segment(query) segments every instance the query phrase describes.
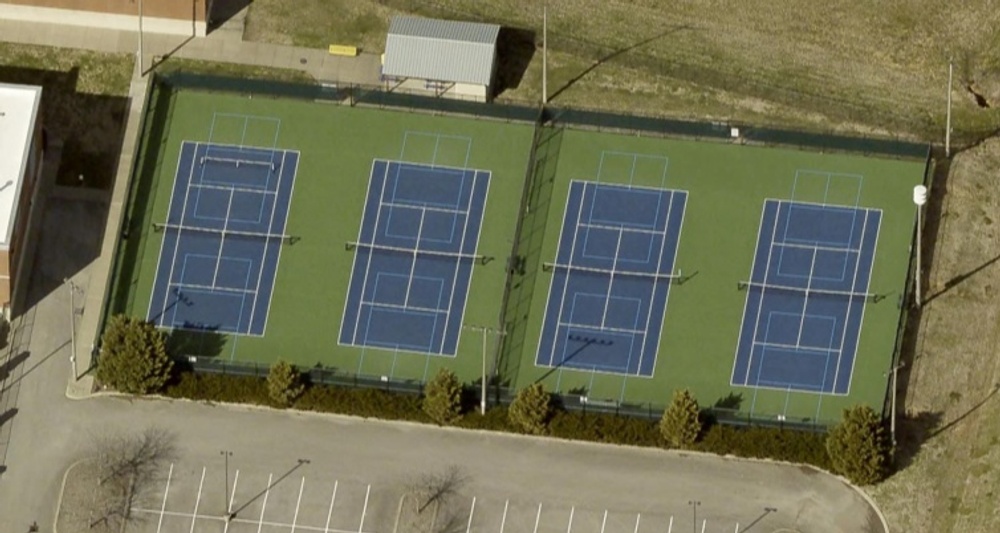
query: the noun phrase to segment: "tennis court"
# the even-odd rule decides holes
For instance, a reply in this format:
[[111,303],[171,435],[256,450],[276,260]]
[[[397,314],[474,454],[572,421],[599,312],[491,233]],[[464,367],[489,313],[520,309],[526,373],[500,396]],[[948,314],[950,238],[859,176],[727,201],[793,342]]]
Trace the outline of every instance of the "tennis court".
[[652,377],[671,280],[677,277],[673,272],[687,196],[684,191],[573,180],[570,186],[556,260],[545,265],[553,274],[535,365]]
[[488,171],[391,161],[374,160],[357,242],[347,242],[347,248],[356,251],[340,334],[340,344],[448,356],[455,356],[474,265],[486,259],[476,254],[490,178]]
[[837,394],[848,394],[866,303],[878,299],[868,291],[882,214],[881,210],[768,199],[764,204],[750,280],[741,284],[747,294],[732,378],[732,385]]
[[298,153],[286,150],[185,141],[182,145],[166,221],[154,224],[154,229],[164,233],[147,318],[160,327],[199,331],[214,331],[256,336],[264,334],[282,244],[293,240],[284,234],[298,161]]

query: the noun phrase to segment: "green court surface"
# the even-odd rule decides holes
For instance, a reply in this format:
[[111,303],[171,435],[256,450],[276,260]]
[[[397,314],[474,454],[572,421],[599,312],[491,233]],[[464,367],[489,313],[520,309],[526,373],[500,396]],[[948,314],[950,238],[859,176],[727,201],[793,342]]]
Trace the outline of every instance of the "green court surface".
[[[882,408],[900,315],[900,295],[904,293],[915,212],[912,202],[912,186],[924,182],[924,161],[906,161],[721,143],[657,139],[575,130],[545,128],[537,150],[539,172],[532,183],[530,213],[525,219],[519,255],[523,257],[523,275],[515,278],[516,289],[508,303],[508,345],[500,368],[515,389],[540,380],[551,390],[570,396],[586,396],[589,403],[646,405],[654,412],[668,403],[673,390],[688,387],[703,406],[718,405],[738,416],[809,423],[836,420],[845,406],[863,403]],[[883,209],[869,291],[885,296],[877,303],[866,303],[850,389],[846,396],[730,385],[747,292],[737,288],[740,281],[749,279],[765,199],[792,199],[793,187],[795,200]],[[653,377],[641,377],[572,369],[564,366],[544,367],[535,363],[552,274],[540,267],[555,257],[571,179],[660,187],[666,169],[665,187],[689,192],[675,265],[681,272],[680,281],[671,284]]]
[[498,258],[485,265],[475,265],[463,323],[497,325],[506,274],[505,259],[510,253],[532,134],[532,126],[359,108],[284,99],[250,98],[220,93],[159,88],[152,96],[153,114],[147,118],[144,148],[131,200],[129,231],[119,259],[109,310],[147,318],[163,234],[151,230],[151,225],[166,220],[182,141],[198,141],[297,150],[300,156],[285,233],[296,237],[294,244],[282,244],[264,336],[243,336],[174,330],[170,336],[170,348],[176,356],[260,364],[262,369],[279,358],[305,368],[322,367],[329,373],[419,382],[445,364],[470,383],[480,374],[482,345],[479,333],[463,329],[455,358],[338,345],[338,338],[355,252],[345,249],[345,242],[356,241],[374,159],[396,160],[486,170],[492,172],[478,249],[480,254]]
[[[524,188],[534,131],[531,125],[355,107],[278,98],[259,98],[159,87],[154,92],[128,208],[129,223],[119,254],[108,310],[147,318],[163,235],[150,229],[167,215],[183,140],[273,147],[300,152],[285,234],[296,236],[296,243],[282,245],[264,336],[175,331],[169,336],[171,353],[200,360],[266,366],[279,359],[334,375],[419,384],[445,365],[469,383],[479,380],[483,360],[483,335],[478,331],[463,328],[455,358],[338,344],[355,253],[344,245],[357,239],[374,160],[395,160],[477,169],[492,172],[477,253],[496,259],[474,267],[462,324],[507,328],[499,352],[497,335],[486,336],[487,365],[496,371],[496,381],[512,391],[538,381],[572,401],[576,395],[593,404],[646,406],[652,414],[668,403],[674,389],[689,388],[703,406],[717,405],[739,416],[820,424],[838,419],[842,408],[862,402],[880,409],[885,395],[909,261],[914,218],[911,187],[924,181],[925,162],[725,143],[652,138],[549,127],[540,128],[531,182]],[[765,199],[792,200],[880,209],[882,213],[869,289],[883,297],[865,304],[859,343],[847,395],[731,385],[747,292],[737,285],[749,278]],[[552,276],[541,267],[555,258],[572,179],[682,190],[688,194],[675,265],[682,275],[671,284],[653,373],[646,377],[535,365]],[[509,257],[521,216],[516,257]],[[513,271],[507,301],[504,293],[509,271]],[[527,192],[525,213],[519,213],[523,191]]]

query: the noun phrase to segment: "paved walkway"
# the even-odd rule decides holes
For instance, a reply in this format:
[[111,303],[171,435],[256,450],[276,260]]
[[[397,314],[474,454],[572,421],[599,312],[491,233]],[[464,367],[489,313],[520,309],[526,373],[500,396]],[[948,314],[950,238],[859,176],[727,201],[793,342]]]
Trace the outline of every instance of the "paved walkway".
[[[341,83],[378,84],[380,55],[365,53],[355,57],[332,56],[326,50],[243,41],[241,32],[223,28],[201,38],[145,33],[143,41],[143,66],[148,69],[154,60],[167,56],[190,59],[302,70],[325,83]],[[138,47],[138,32],[4,20],[0,19],[0,41],[109,52],[136,54]]]

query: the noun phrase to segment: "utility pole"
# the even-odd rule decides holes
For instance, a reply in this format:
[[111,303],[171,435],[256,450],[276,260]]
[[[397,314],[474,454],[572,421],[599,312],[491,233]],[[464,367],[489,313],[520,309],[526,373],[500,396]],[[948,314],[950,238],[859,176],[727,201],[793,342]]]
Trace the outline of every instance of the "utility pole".
[[481,393],[480,406],[481,414],[485,415],[487,403],[487,389],[488,385],[487,364],[487,335],[494,335],[502,336],[506,334],[505,331],[490,327],[475,325],[463,325],[463,328],[480,332],[482,336],[482,365],[481,388]]
[[70,297],[70,317],[71,348],[70,359],[73,377],[74,382],[78,380],[79,376],[77,369],[76,352],[76,338],[75,334],[76,324],[76,316],[75,295],[79,289],[72,279],[67,278],[63,280],[69,289]]
[[952,99],[953,81],[953,60],[949,59],[948,82],[947,101],[946,124],[946,128],[945,149],[946,157],[950,157],[950,146],[951,124]]
[[916,185],[913,190],[913,201],[916,206],[917,213],[916,220],[916,261],[915,284],[915,292],[914,299],[917,309],[921,307],[922,298],[921,287],[921,280],[922,276],[921,263],[922,248],[921,244],[922,224],[922,210],[927,201],[928,195],[928,188],[922,185]]
[[548,95],[547,86],[547,1],[543,3],[543,52],[542,57],[543,61],[542,84],[542,103],[543,105],[547,104],[547,93]]

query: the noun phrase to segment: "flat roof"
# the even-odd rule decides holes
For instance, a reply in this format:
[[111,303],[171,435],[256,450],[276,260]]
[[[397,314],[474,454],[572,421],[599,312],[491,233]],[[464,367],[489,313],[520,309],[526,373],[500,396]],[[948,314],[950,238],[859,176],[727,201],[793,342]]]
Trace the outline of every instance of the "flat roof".
[[0,83],[0,248],[9,248],[17,209],[16,199],[20,196],[32,138],[40,105],[42,88],[37,86],[16,85]]
[[496,45],[500,29],[500,25],[423,18],[406,16],[394,16],[391,20],[387,38],[383,75],[387,76],[490,85],[495,61]]

